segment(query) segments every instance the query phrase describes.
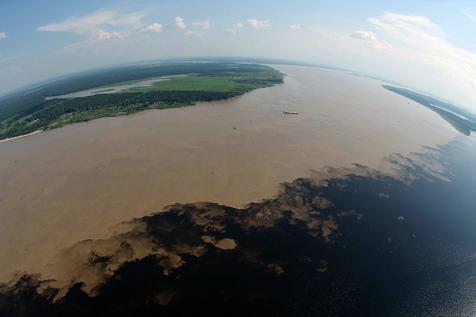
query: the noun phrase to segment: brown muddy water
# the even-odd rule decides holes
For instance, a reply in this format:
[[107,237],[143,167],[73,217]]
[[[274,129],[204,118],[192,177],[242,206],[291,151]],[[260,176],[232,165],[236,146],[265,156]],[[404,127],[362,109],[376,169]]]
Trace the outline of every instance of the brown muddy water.
[[[193,107],[147,111],[123,117],[99,119],[0,143],[0,281],[9,278],[14,271],[47,272],[47,266],[61,250],[81,240],[105,238],[121,228],[113,225],[160,210],[169,204],[206,201],[238,207],[277,195],[281,183],[308,176],[314,171],[327,166],[348,167],[355,163],[378,169],[385,169],[385,158],[394,153],[406,154],[449,142],[458,133],[434,112],[382,88],[382,81],[314,68],[291,66],[275,66],[287,75],[284,84],[254,91],[231,100],[199,104]],[[299,115],[283,115],[283,111],[299,112]]]

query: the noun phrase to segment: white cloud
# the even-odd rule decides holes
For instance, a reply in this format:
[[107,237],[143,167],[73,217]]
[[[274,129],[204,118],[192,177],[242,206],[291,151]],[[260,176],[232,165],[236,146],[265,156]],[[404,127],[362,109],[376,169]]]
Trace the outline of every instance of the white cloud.
[[356,31],[350,35],[352,37],[360,39],[374,41],[376,40],[376,36],[374,32],[370,31]]
[[136,30],[138,28],[142,25],[141,20],[144,16],[142,13],[120,13],[115,10],[103,10],[79,17],[70,17],[61,22],[47,24],[39,27],[35,30],[45,32],[69,32],[81,35],[87,35],[94,41],[105,41],[127,37],[130,31]]
[[8,38],[7,37],[7,33],[5,32],[0,32],[0,40]]
[[163,31],[163,25],[159,23],[153,23],[149,25],[148,25],[141,30],[144,32],[148,32],[159,33]]
[[360,30],[352,33],[350,36],[357,39],[362,40],[368,43],[373,47],[376,49],[383,50],[387,50],[392,49],[392,46],[388,43],[384,41],[379,40],[374,32],[370,31],[360,31]]
[[433,22],[428,18],[424,16],[408,15],[399,14],[393,13],[386,13],[380,18],[369,18],[368,20],[373,23],[374,23],[380,20],[399,26],[403,28],[412,27],[417,27],[427,29],[432,29],[434,30],[439,29],[439,26]]
[[426,17],[422,16],[410,16],[392,13],[387,13],[380,17],[372,17],[367,20],[376,27],[382,35],[392,41],[395,57],[402,64],[406,62],[415,62],[419,65],[425,65],[433,70],[432,78],[437,78],[444,83],[445,90],[449,95],[450,93],[457,99],[463,95],[468,99],[476,100],[476,92],[473,87],[476,87],[476,54],[472,52],[459,47],[449,41],[444,31],[435,23]]
[[186,27],[182,29],[186,29],[185,33],[183,33],[187,36],[191,36],[202,37],[204,36],[206,31],[210,28],[210,24],[209,20],[205,20],[203,21],[192,22],[189,26],[184,26]]
[[107,31],[100,29],[99,29],[95,31],[92,36],[92,39],[96,41],[108,41],[114,39],[118,39],[122,38],[126,36],[126,33],[119,32],[115,32]]
[[269,27],[270,25],[269,20],[260,20],[253,18],[247,20],[248,25],[255,29]]
[[288,26],[290,27],[289,28],[293,30],[300,30],[302,28],[301,24],[292,24]]
[[177,28],[182,29],[186,29],[187,27],[185,23],[185,22],[184,18],[183,18],[179,16],[178,15],[175,19],[175,24]]
[[192,23],[192,27],[204,30],[206,30],[210,28],[210,24],[209,20],[205,20],[205,21],[194,22]]
[[225,33],[233,35],[236,35],[240,29],[242,29],[244,27],[244,23],[240,22],[237,22],[233,24],[229,28],[225,29]]
[[97,11],[81,17],[70,17],[61,22],[48,24],[41,26],[36,29],[37,31],[52,32],[71,32],[79,34],[83,34],[93,32],[102,27],[106,26],[135,27],[139,26],[144,15],[140,13],[121,14],[114,10],[104,10],[100,11]]

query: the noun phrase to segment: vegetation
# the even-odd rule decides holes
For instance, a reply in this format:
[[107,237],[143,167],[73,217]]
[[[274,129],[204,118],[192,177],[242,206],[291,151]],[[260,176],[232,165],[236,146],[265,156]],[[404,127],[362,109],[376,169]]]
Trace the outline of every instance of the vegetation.
[[[9,98],[0,99],[1,120],[0,125],[0,139],[13,137],[30,133],[35,131],[56,128],[72,123],[86,121],[101,117],[123,115],[148,109],[162,109],[192,105],[200,101],[208,101],[225,99],[240,95],[251,90],[263,87],[268,87],[282,82],[282,74],[271,67],[253,64],[221,63],[180,63],[162,65],[127,67],[127,71],[122,68],[104,70],[99,73],[91,73],[87,75],[82,75],[74,80],[70,78],[43,85],[32,92],[27,91],[15,94]],[[182,75],[171,77],[167,80],[154,82],[151,86],[137,87],[114,93],[107,93],[111,84],[124,83],[153,77],[161,76]],[[85,97],[49,99],[45,97],[65,94],[95,87],[99,87],[98,93]],[[86,82],[85,76],[92,82]],[[17,106],[17,112],[13,111]],[[111,73],[116,74],[115,78]]]
[[428,108],[436,113],[456,129],[459,133],[469,136],[474,131],[476,131],[476,115],[470,112],[449,103],[408,89],[386,85],[383,85],[384,88],[395,93],[399,94],[412,100]]

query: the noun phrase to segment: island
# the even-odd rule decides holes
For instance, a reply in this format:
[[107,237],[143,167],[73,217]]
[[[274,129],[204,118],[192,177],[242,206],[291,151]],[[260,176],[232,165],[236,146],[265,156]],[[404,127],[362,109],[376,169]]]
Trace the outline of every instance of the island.
[[202,101],[222,100],[241,95],[252,90],[272,86],[283,82],[283,74],[269,66],[250,63],[218,62],[171,62],[149,63],[119,66],[92,71],[55,79],[26,88],[0,98],[0,140],[29,134],[38,131],[58,128],[68,124],[87,121],[98,118],[124,115],[149,109],[160,109],[190,106]]

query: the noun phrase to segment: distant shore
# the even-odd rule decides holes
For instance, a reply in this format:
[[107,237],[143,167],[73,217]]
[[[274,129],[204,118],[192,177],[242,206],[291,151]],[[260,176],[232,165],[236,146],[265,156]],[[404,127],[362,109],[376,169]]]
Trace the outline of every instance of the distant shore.
[[163,109],[190,106],[203,101],[223,100],[244,94],[253,90],[272,86],[283,83],[283,74],[271,67],[257,64],[215,63],[210,65],[182,64],[161,65],[147,68],[137,67],[130,69],[109,70],[98,75],[82,78],[73,77],[63,81],[46,84],[33,94],[13,95],[6,99],[2,99],[2,106],[0,110],[0,139],[9,139],[39,130],[50,130],[74,123],[88,121],[103,117],[112,117],[129,114],[150,109]]

